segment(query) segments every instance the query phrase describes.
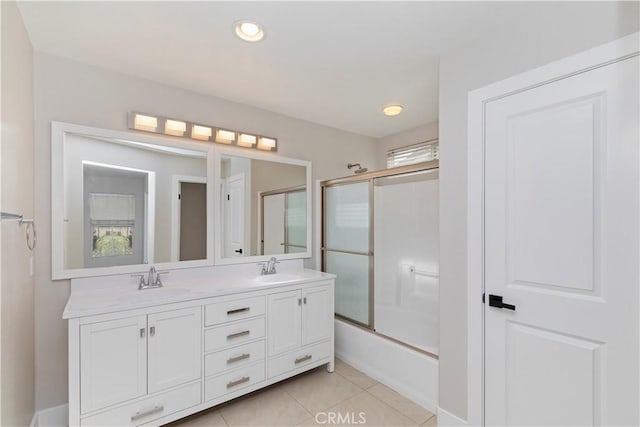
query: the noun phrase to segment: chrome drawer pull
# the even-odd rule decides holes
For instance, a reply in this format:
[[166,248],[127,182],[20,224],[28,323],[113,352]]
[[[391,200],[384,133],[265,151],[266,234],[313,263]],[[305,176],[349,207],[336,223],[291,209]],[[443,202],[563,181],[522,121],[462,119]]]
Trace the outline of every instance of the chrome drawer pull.
[[298,364],[309,360],[312,359],[312,355],[306,355],[299,358],[295,359],[295,364]]
[[229,382],[226,387],[228,388],[232,388],[233,387],[247,382],[250,381],[250,377],[243,377],[239,379],[234,381]]
[[238,314],[236,313],[246,312],[250,311],[250,307],[245,307],[236,309],[229,310],[227,311],[227,315]]
[[235,363],[236,362],[250,358],[250,354],[248,353],[247,353],[240,355],[232,357],[231,357],[227,360],[227,364]]
[[250,330],[247,330],[235,333],[234,333],[227,335],[227,339],[232,339],[248,335],[250,334]]
[[164,411],[164,406],[162,405],[155,405],[153,408],[143,412],[138,411],[133,415],[130,417],[132,422],[133,421],[134,421],[147,416]]

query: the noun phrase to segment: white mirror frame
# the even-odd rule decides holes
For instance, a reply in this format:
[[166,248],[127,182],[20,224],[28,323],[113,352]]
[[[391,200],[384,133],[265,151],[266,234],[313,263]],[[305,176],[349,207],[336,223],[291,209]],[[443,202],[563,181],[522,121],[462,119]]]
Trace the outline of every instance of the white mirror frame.
[[52,226],[51,235],[52,280],[146,272],[152,265],[159,269],[165,270],[209,266],[213,266],[214,254],[214,216],[210,212],[216,212],[214,189],[215,185],[207,185],[207,259],[175,262],[164,262],[108,267],[73,269],[67,269],[64,265],[64,243],[63,226],[65,209],[64,194],[65,189],[64,176],[64,150],[66,137],[70,134],[127,141],[200,151],[206,154],[207,182],[212,183],[216,182],[214,170],[214,148],[210,143],[193,141],[158,135],[151,136],[130,132],[117,131],[52,121],[51,126],[51,137],[52,141],[51,152],[51,222]]
[[[240,149],[215,147],[213,156],[214,160],[214,170],[216,171],[214,179],[214,200],[221,200],[221,188],[222,180],[220,174],[222,167],[222,156],[230,156],[301,166],[306,167],[306,204],[307,208],[306,217],[306,234],[307,250],[303,252],[287,254],[279,254],[239,257],[223,257],[222,245],[223,245],[222,239],[215,239],[215,265],[222,265],[256,263],[268,261],[273,255],[279,260],[286,260],[308,258],[312,258],[312,163],[308,161],[284,157],[272,154],[257,152],[251,152]],[[214,210],[215,236],[222,236],[222,218],[220,206],[217,206]]]

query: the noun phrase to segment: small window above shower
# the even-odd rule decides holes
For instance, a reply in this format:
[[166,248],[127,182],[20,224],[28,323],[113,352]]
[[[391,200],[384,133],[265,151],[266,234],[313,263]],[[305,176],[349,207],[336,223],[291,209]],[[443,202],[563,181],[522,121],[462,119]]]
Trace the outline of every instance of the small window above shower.
[[392,149],[387,152],[387,168],[391,168],[439,159],[439,139],[433,139],[408,146]]

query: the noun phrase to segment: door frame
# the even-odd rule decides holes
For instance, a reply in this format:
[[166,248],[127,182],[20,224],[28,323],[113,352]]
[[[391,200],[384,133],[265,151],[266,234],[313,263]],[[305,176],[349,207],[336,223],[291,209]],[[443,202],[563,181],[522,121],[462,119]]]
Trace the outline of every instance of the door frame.
[[468,99],[468,124],[467,147],[468,156],[466,237],[467,241],[467,408],[467,425],[484,425],[484,305],[482,301],[484,290],[484,162],[485,148],[484,128],[485,108],[488,102],[509,96],[623,60],[640,55],[640,33],[636,32],[627,36],[560,60],[469,92]]
[[207,184],[207,176],[197,176],[181,175],[172,175],[172,189],[171,196],[172,200],[171,205],[172,218],[171,223],[171,262],[178,262],[180,253],[180,229],[181,207],[179,196],[181,192],[181,187],[182,183],[190,183]]

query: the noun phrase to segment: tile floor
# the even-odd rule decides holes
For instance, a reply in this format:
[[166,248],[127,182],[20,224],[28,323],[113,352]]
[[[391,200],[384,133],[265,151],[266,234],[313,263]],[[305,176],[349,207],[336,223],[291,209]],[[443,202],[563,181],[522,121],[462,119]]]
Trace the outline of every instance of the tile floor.
[[[324,366],[293,378],[170,424],[171,427],[206,427],[291,426],[335,426],[339,425],[354,426],[419,426],[432,427],[437,426],[436,416],[389,388],[379,383],[337,358],[334,374],[327,373]],[[341,421],[336,414],[333,420],[329,419],[332,413],[342,415]]]

